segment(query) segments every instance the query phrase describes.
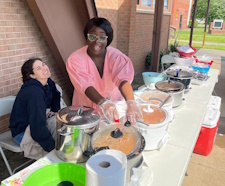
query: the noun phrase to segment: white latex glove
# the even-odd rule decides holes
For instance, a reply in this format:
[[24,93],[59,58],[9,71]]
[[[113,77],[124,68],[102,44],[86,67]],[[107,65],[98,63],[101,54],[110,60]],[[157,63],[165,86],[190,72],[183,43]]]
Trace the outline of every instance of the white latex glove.
[[127,103],[126,118],[129,122],[130,120],[131,125],[133,126],[135,125],[137,120],[141,120],[143,116],[142,113],[141,108],[139,103],[138,103],[134,100],[129,100],[125,102]]
[[105,117],[109,122],[110,123],[114,123],[114,122],[119,120],[119,115],[115,105],[115,103],[114,103],[110,100],[109,99],[105,99],[104,102],[99,105],[99,106],[103,113]]

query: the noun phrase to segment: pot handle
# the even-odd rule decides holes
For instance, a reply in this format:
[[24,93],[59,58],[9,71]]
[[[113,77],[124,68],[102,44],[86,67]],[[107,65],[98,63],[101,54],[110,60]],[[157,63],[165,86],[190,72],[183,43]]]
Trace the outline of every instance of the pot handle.
[[124,126],[129,127],[131,126],[131,123],[128,119],[124,124]]
[[73,132],[65,132],[67,133],[57,132],[61,135],[64,136],[68,136],[73,135]]
[[90,157],[91,156],[102,150],[105,150],[110,148],[107,146],[103,146],[105,147],[96,147],[95,149],[91,150],[87,150],[83,152],[83,155],[86,156]]
[[73,132],[65,132],[63,131],[67,128],[64,126],[61,127],[63,128],[58,129],[57,133],[58,131],[58,135],[59,134],[63,136],[66,136],[73,135]]

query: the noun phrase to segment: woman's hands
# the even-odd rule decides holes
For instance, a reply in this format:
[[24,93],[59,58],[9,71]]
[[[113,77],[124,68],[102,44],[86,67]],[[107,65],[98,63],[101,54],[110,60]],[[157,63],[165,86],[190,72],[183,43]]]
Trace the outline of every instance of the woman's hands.
[[129,122],[130,120],[130,122],[133,127],[136,123],[136,121],[141,119],[143,115],[142,114],[140,106],[135,100],[129,100],[125,102],[127,103],[126,118]]
[[107,99],[105,99],[99,104],[98,104],[103,113],[105,117],[110,123],[114,123],[115,121],[119,120],[119,115],[115,105],[116,104],[111,101],[112,100]]

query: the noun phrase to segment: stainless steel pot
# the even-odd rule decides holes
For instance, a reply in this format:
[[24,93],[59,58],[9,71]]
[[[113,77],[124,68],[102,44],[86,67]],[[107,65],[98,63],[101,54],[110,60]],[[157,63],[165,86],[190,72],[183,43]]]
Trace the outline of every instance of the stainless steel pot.
[[124,123],[126,124],[119,124],[117,123],[104,126],[104,127],[93,134],[91,141],[91,147],[94,153],[98,152],[99,150],[106,149],[110,149],[119,150],[123,152],[127,157],[128,162],[127,163],[127,174],[126,179],[128,182],[130,178],[133,173],[132,172],[132,168],[137,167],[141,166],[140,165],[143,161],[142,153],[145,147],[145,140],[143,136],[133,127],[131,126],[129,122]]
[[156,83],[155,87],[159,90],[164,92],[172,94],[173,100],[174,98],[173,107],[176,107],[182,104],[182,100],[184,99],[184,89],[185,91],[184,84],[182,83],[177,81],[173,81],[169,80],[167,81],[163,81]]
[[184,84],[186,90],[190,89],[190,85],[192,77],[193,77],[192,73],[190,73],[190,72],[179,69],[180,70],[170,70],[166,72],[167,75],[170,80],[176,81],[180,82]]
[[56,150],[56,154],[61,160],[77,163],[85,162],[89,158],[82,153],[88,150],[90,143],[91,137],[94,132],[98,130],[99,126],[100,114],[98,111],[93,109],[89,107],[81,106],[69,106],[71,107],[66,107],[60,110],[57,115],[57,131]]

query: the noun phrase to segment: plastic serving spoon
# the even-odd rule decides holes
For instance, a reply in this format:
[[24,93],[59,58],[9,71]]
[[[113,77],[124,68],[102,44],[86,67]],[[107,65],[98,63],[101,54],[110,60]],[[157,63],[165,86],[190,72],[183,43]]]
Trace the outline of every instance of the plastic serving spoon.
[[159,108],[160,108],[170,99],[171,95],[169,93],[169,95],[161,104]]
[[149,103],[146,110],[146,108],[143,108],[144,113],[145,112],[147,112],[151,113],[155,111],[150,107],[151,103],[151,100],[149,98]]

